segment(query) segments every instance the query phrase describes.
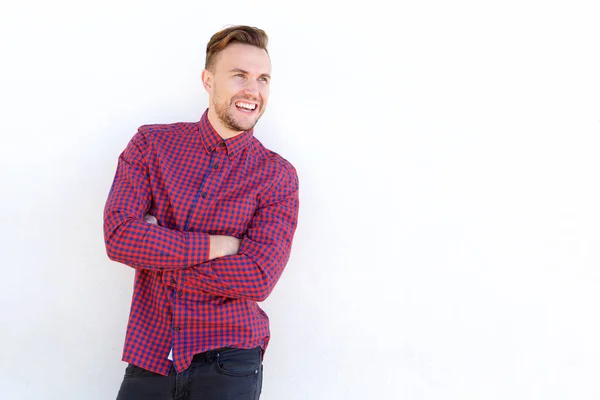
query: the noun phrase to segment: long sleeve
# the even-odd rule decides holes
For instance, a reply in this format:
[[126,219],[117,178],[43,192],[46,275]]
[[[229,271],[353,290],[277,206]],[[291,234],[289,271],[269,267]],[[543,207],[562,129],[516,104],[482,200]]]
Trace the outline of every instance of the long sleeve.
[[242,240],[238,254],[219,258],[196,265],[184,271],[184,281],[179,285],[183,290],[194,291],[203,291],[214,295],[258,301],[263,301],[270,294],[281,275],[290,256],[293,236],[297,225],[299,204],[297,175],[295,169],[288,162],[282,162],[280,173],[277,180],[264,196],[261,207],[257,209],[248,228],[246,236]]
[[130,266],[137,269],[172,270],[189,267],[208,260],[210,248],[210,236],[200,232],[182,232],[147,223],[143,218],[152,205],[152,194],[147,159],[149,144],[141,129],[131,140],[119,158],[116,174],[104,210],[104,235],[107,254],[110,259]]
[[[210,124],[207,108],[198,122],[181,122],[145,125],[139,128],[118,159],[117,169],[104,210],[104,236],[108,258],[135,268],[132,299],[122,360],[166,376],[173,367],[179,372],[189,368],[195,354],[224,347],[254,348],[259,346],[265,351],[271,337],[268,318],[256,302],[267,297],[280,277],[288,259],[298,214],[298,180],[293,166],[277,153],[265,148],[250,129],[225,140]],[[212,235],[232,236],[241,240],[236,256],[216,258],[220,238],[212,239]],[[173,362],[166,357],[172,349]],[[211,260],[211,240],[215,248]],[[155,223],[147,214],[157,217]]]

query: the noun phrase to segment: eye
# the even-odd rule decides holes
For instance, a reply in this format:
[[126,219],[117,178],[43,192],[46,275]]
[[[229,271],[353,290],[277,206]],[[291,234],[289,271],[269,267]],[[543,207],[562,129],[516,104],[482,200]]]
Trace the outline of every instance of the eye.
[[259,80],[260,81],[264,83],[268,83],[269,82],[268,78],[264,77],[260,77]]
[[235,75],[234,76],[234,77],[241,78],[245,78],[244,74],[240,73]]

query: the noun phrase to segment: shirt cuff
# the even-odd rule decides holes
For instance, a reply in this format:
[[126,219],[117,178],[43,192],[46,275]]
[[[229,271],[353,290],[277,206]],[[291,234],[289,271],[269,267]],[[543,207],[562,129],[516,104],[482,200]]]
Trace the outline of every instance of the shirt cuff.
[[188,252],[188,265],[189,267],[205,262],[209,260],[210,252],[210,235],[200,232],[187,232]]

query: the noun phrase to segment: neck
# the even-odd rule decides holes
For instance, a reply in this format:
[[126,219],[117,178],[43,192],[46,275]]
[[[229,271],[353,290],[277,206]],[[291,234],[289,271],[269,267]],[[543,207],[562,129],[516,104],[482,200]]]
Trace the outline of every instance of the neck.
[[210,123],[213,128],[221,138],[225,140],[236,136],[242,133],[244,131],[235,131],[223,125],[221,121],[216,114],[213,108],[209,107],[208,114],[208,119]]

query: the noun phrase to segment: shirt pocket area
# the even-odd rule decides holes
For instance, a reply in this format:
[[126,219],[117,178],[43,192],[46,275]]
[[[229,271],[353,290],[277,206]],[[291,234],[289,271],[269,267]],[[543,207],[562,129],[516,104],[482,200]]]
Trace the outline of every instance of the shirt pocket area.
[[220,234],[240,237],[245,234],[255,212],[255,205],[252,201],[244,199],[225,199],[216,201],[208,217],[209,230],[214,234]]

